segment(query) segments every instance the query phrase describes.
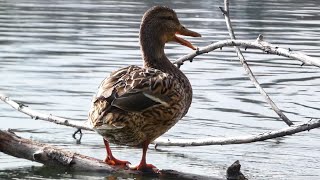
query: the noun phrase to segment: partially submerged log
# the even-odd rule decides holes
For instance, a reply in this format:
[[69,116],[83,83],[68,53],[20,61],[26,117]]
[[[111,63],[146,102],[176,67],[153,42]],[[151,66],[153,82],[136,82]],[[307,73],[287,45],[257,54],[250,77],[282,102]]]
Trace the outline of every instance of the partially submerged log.
[[[117,175],[126,177],[149,176],[168,179],[197,180],[220,180],[225,178],[219,178],[211,176],[204,176],[180,172],[173,170],[162,170],[158,173],[146,173],[138,171],[134,171],[108,165],[101,160],[83,155],[77,153],[64,150],[50,145],[36,142],[31,140],[20,137],[10,131],[4,131],[0,130],[0,151],[6,154],[16,157],[38,162],[43,164],[47,166],[51,166],[64,169],[64,170],[69,171],[96,172],[101,173],[101,176],[105,176],[116,173]],[[240,167],[239,170],[235,169],[236,173],[232,173],[233,175],[240,171]],[[232,168],[234,167],[230,166]]]
[[53,146],[46,144],[40,143],[27,139],[18,136],[10,131],[0,131],[0,151],[4,153],[15,157],[37,162],[50,166],[58,166],[67,168],[71,170],[88,171],[94,171],[107,173],[111,173],[115,171],[114,169],[100,160],[79,154],[72,152],[63,150]]

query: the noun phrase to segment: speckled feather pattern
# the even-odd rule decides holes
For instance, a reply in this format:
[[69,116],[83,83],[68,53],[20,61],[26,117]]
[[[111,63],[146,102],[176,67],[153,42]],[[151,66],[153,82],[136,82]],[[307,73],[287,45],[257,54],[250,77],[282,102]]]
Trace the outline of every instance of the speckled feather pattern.
[[191,103],[192,95],[192,91],[191,86],[188,80],[181,71],[177,69],[179,76],[175,76],[152,68],[144,68],[136,66],[128,66],[114,72],[102,82],[96,95],[93,99],[89,114],[89,121],[93,128],[106,139],[113,143],[134,146],[139,146],[143,142],[147,140],[152,141],[167,131],[181,119],[187,112]]

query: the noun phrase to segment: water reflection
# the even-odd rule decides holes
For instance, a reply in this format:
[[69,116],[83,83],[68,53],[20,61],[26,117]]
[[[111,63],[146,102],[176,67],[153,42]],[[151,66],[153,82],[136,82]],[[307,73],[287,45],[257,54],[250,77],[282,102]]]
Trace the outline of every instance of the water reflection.
[[[9,95],[15,99],[28,104],[35,109],[54,114],[79,119],[86,119],[90,101],[101,80],[113,70],[131,64],[142,65],[138,42],[139,22],[144,11],[155,4],[165,4],[175,9],[184,25],[202,34],[204,38],[191,40],[195,45],[204,46],[216,41],[228,38],[224,20],[218,7],[223,6],[222,1],[211,1],[207,0],[197,1],[140,1],[70,0],[66,1],[16,0],[0,1],[0,77],[0,91]],[[182,68],[189,78],[193,86],[194,94],[193,104],[188,115],[164,136],[172,138],[188,138],[233,136],[246,135],[281,128],[286,126],[267,105],[248,79],[238,61],[232,48],[224,48],[223,51],[218,51],[198,57],[191,63],[185,63]],[[164,148],[160,151],[150,149],[149,160],[160,168],[171,169],[206,175],[210,174],[224,176],[226,167],[235,160],[239,159],[246,174],[253,179],[316,179],[319,175],[319,132],[315,130],[290,137],[245,145],[216,146],[183,148],[177,147]],[[231,1],[232,18],[238,38],[245,39],[255,39],[261,32],[272,43],[295,50],[301,50],[308,54],[319,57],[320,35],[319,16],[320,2],[315,0],[305,0],[302,6],[300,1],[250,0]],[[301,67],[299,62],[276,56],[257,54],[258,50],[246,50],[245,56],[261,84],[289,118],[293,119],[296,123],[319,117],[319,69],[307,66]],[[102,159],[105,155],[101,137],[93,133],[86,133],[80,146],[72,138],[73,129],[31,119],[14,111],[5,105],[0,103],[0,113],[1,129],[13,128],[19,131],[19,135],[40,141],[61,146],[65,148]],[[28,178],[51,179],[65,178],[76,179],[97,178],[101,175],[78,174],[54,172],[50,173],[44,168],[30,168],[34,163],[14,158],[1,154],[0,159],[1,178]],[[139,161],[141,154],[139,149],[118,146],[114,146],[116,156],[130,160],[134,164]],[[173,60],[191,51],[176,44],[169,44],[166,49],[167,56]]]

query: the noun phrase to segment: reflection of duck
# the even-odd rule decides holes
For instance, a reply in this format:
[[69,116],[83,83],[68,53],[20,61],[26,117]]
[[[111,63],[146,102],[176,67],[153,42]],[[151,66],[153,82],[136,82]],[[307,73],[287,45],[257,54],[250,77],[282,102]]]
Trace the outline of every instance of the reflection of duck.
[[140,43],[145,67],[131,66],[120,69],[114,72],[102,82],[100,86],[89,113],[89,120],[94,129],[104,137],[104,141],[108,155],[105,161],[111,165],[125,165],[129,162],[118,160],[113,156],[109,146],[109,141],[113,143],[134,146],[143,146],[143,155],[140,164],[133,169],[142,171],[151,169],[156,167],[150,164],[146,164],[146,153],[149,143],[167,131],[181,119],[187,112],[190,106],[192,99],[192,88],[186,76],[175,66],[168,60],[164,52],[164,47],[167,42],[174,41],[193,49],[196,49],[191,43],[175,35],[178,34],[196,37],[200,37],[201,35],[187,29],[180,24],[176,14],[172,9],[160,6],[156,6],[148,10],[143,16],[140,31]]

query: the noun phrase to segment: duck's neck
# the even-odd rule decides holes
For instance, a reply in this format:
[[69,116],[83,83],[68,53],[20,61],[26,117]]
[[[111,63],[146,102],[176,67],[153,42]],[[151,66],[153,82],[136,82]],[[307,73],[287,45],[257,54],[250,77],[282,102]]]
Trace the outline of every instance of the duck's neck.
[[154,28],[145,28],[142,23],[142,25],[140,31],[140,45],[144,62],[144,67],[147,68],[154,68],[160,70],[173,76],[179,81],[181,82],[182,88],[185,92],[185,99],[184,97],[185,104],[185,108],[182,117],[186,114],[188,110],[192,100],[192,88],[190,83],[188,79],[183,72],[179,70],[176,66],[171,63],[164,53],[165,39],[161,38],[161,33],[160,35],[156,33],[158,31],[153,31]]
[[156,31],[146,31],[142,28],[140,31],[140,45],[144,62],[144,67],[147,68],[154,68],[170,74],[174,74],[178,71],[182,72],[176,67],[176,66],[172,64],[166,56],[164,52],[165,40],[160,37],[159,34],[156,34]]

